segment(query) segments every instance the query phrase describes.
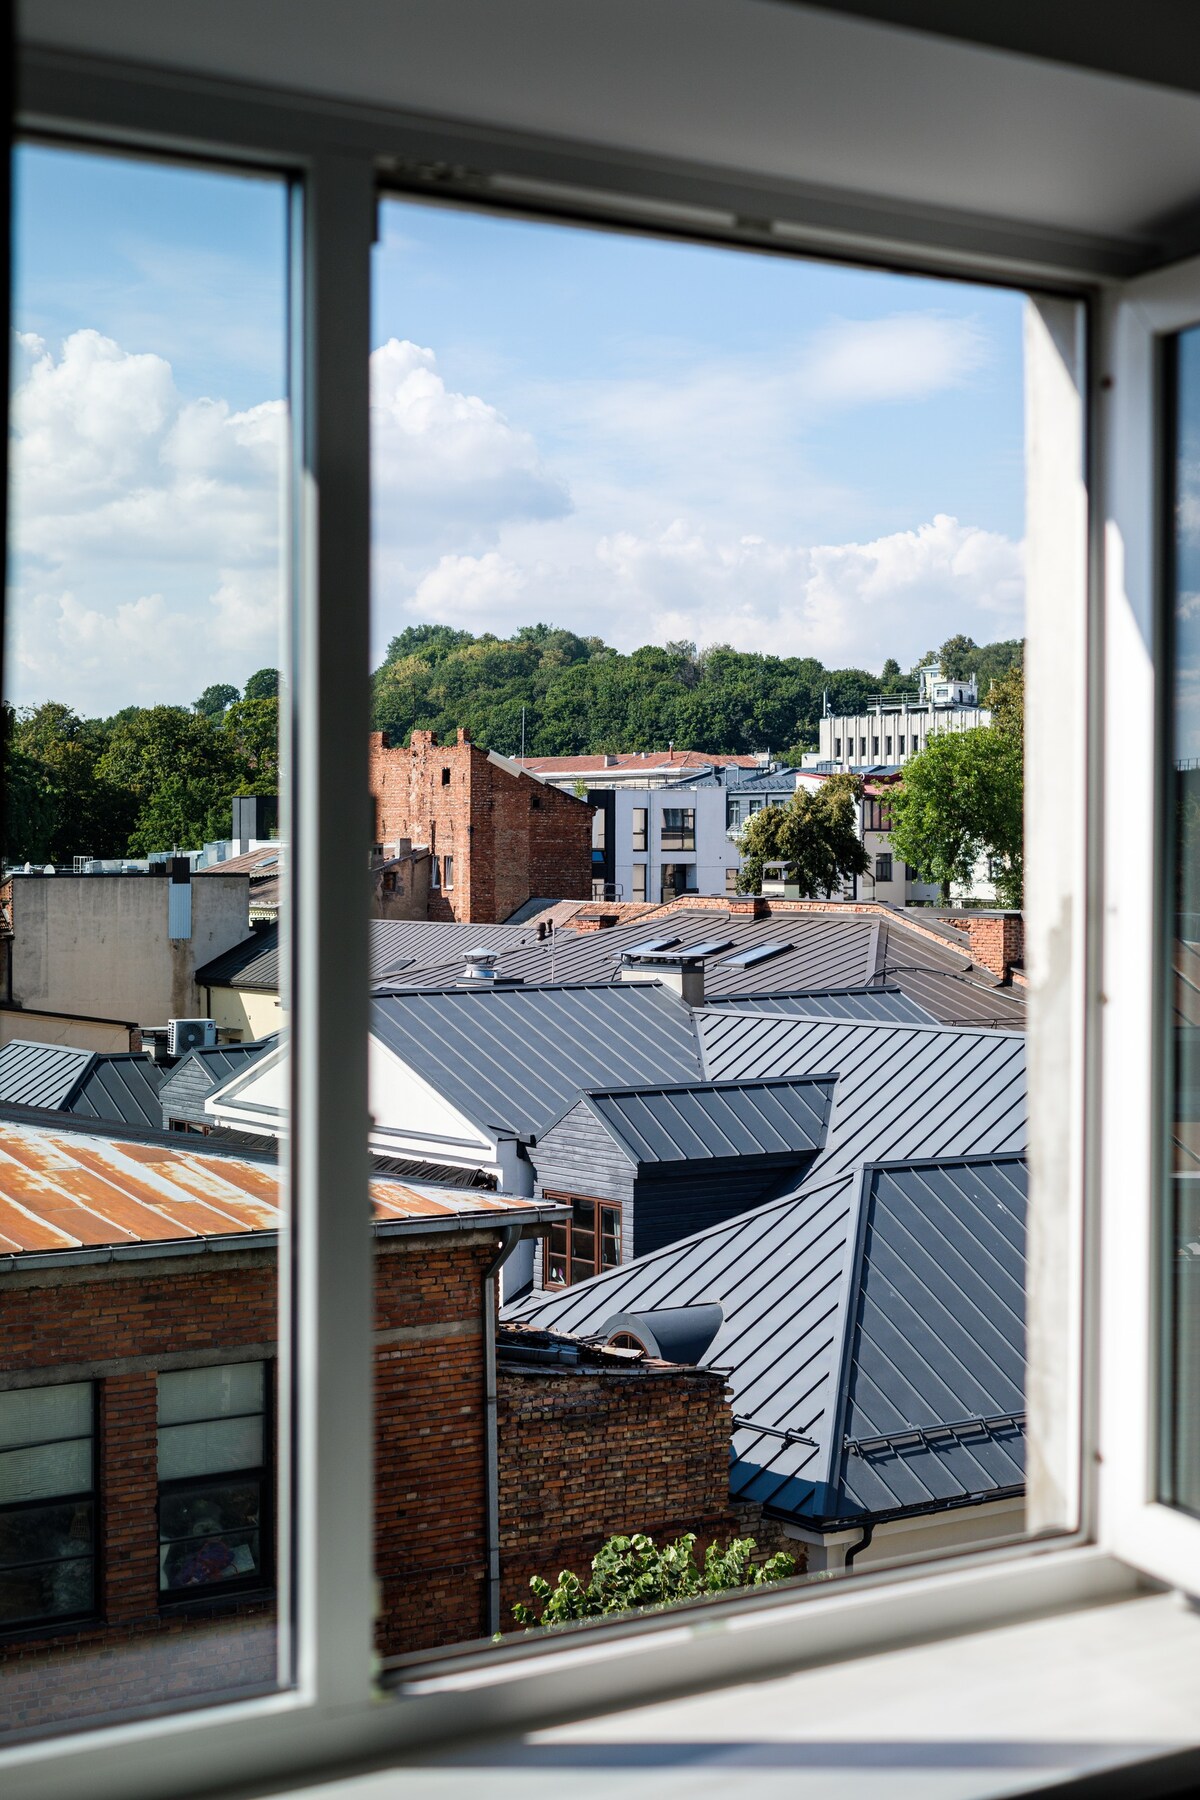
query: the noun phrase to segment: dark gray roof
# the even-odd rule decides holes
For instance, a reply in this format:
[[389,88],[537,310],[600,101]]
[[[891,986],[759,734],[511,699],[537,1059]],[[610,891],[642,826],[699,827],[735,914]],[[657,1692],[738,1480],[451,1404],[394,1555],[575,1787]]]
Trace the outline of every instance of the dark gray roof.
[[64,1110],[80,1117],[160,1129],[163,1121],[159,1092],[165,1071],[146,1054],[96,1054],[91,1066],[77,1082],[64,1103]]
[[161,1127],[162,1116],[157,1097],[163,1074],[147,1055],[136,1053],[100,1054],[82,1048],[15,1040],[0,1050],[0,1104],[34,1106],[115,1123]]
[[723,1323],[700,1361],[726,1371],[734,1399],[732,1494],[812,1524],[836,1525],[977,1502],[1019,1491],[1023,1480],[1023,1320],[1025,1173],[1020,1157],[992,1157],[857,1168],[830,1180],[811,1179],[798,1191],[553,1296],[535,1295],[506,1309],[514,1318],[586,1335],[603,1333],[615,1316],[719,1305]]
[[435,990],[396,989],[373,999],[371,1032],[466,1116],[487,1128],[535,1140],[581,1091],[599,1087],[702,1081],[704,1077],[689,1009],[654,984],[622,984],[613,986]]
[[229,986],[275,992],[279,990],[279,953],[280,931],[277,923],[272,923],[255,931],[240,943],[223,952],[195,970],[195,982],[202,987]]
[[732,996],[714,995],[711,1004],[728,1005],[744,1013],[779,1014],[810,1018],[832,1018],[884,1023],[912,1023],[933,1024],[939,1021],[894,985],[861,988],[837,988],[793,993],[755,994]]
[[91,1064],[94,1053],[85,1049],[14,1039],[0,1050],[0,1104],[58,1108],[79,1078]]
[[[414,964],[424,967],[457,959],[476,946],[501,947],[536,938],[536,929],[509,924],[464,924],[432,921],[370,920],[370,976],[374,981]],[[204,987],[229,986],[275,992],[279,990],[279,925],[273,923],[257,930],[240,943],[197,969],[195,980]]]
[[[705,958],[706,995],[713,997],[885,986],[898,989],[939,1022],[1020,1028],[1024,1020],[1024,999],[970,962],[961,937],[946,927],[944,939],[906,928],[901,918],[854,912],[852,908],[827,912],[779,912],[760,919],[730,913],[715,899],[711,907],[661,909],[603,930],[583,933],[564,927],[544,942],[530,935],[524,944],[500,949],[497,966],[501,974],[531,983],[597,982],[616,978],[623,953],[646,941],[669,936],[678,939],[677,952],[713,939],[730,942],[729,950]],[[446,985],[461,973],[457,958],[437,964],[420,958],[405,974],[406,985]],[[749,949],[779,945],[779,953],[748,965],[735,960]]]
[[1026,1143],[1024,1034],[819,1019],[814,1020],[741,1012],[732,1006],[701,1008],[695,1015],[708,1077],[721,1081],[816,1074],[839,1076],[826,1144],[814,1167],[813,1175],[856,1167],[867,1161],[1022,1153]]
[[834,1087],[832,1078],[810,1078],[727,1083],[697,1083],[588,1092],[565,1111],[564,1118],[581,1106],[593,1113],[631,1160],[639,1165],[725,1159],[770,1158],[789,1160],[810,1155],[824,1144]]
[[665,784],[668,789],[717,787],[740,792],[768,795],[777,793],[786,799],[795,789],[798,770],[786,767],[776,770],[751,769],[732,764],[717,768],[691,778],[684,776],[677,781]]
[[277,1047],[280,1041],[279,1034],[273,1034],[262,1039],[248,1043],[194,1048],[168,1070],[159,1090],[160,1124],[166,1124],[173,1119],[184,1119],[199,1123],[211,1122],[204,1110],[204,1099],[233,1075],[243,1072],[256,1060]]

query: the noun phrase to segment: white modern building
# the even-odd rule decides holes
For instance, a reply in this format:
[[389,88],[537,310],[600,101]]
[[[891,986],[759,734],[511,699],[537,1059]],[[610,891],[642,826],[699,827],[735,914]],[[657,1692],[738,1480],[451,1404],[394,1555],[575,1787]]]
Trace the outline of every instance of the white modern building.
[[685,893],[716,895],[734,892],[742,861],[736,835],[752,813],[769,804],[784,804],[796,786],[797,772],[790,768],[751,769],[729,764],[722,768],[709,767],[693,778],[660,786],[588,787],[588,800],[593,806],[593,897],[662,903]]
[[914,693],[869,696],[864,711],[856,714],[828,714],[819,721],[819,764],[843,769],[900,765],[924,748],[931,736],[942,731],[962,731],[991,724],[991,710],[979,705],[977,680],[961,681],[946,679],[933,665],[921,671],[920,689]]

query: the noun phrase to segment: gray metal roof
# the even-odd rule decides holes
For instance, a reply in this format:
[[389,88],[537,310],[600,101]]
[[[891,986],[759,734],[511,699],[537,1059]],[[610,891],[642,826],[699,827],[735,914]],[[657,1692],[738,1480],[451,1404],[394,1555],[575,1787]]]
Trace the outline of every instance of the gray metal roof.
[[163,1118],[159,1094],[165,1071],[146,1054],[97,1054],[91,1066],[77,1082],[64,1103],[64,1109],[74,1115],[103,1121],[161,1129]]
[[701,1362],[726,1371],[735,1405],[731,1492],[795,1519],[832,1525],[981,1501],[1019,1490],[1023,1477],[1023,1317],[1025,1172],[1020,1157],[990,1157],[855,1168],[831,1180],[812,1178],[794,1195],[765,1205],[552,1296],[534,1295],[505,1311],[542,1327],[598,1335],[616,1315],[719,1305],[723,1322]]
[[561,1116],[567,1117],[580,1105],[593,1113],[632,1161],[641,1165],[691,1161],[771,1157],[785,1159],[811,1155],[824,1144],[835,1085],[830,1077],[745,1082],[650,1086],[586,1093]]
[[[536,938],[536,928],[510,924],[464,924],[432,921],[370,920],[370,978],[374,981],[414,964],[424,967],[460,959],[466,951],[477,946],[502,947]],[[256,930],[242,942],[214,958],[196,971],[196,983],[205,987],[230,986],[274,992],[279,990],[279,925],[274,923]]]
[[[677,954],[707,941],[730,941],[730,950],[705,958],[705,989],[709,997],[887,986],[899,989],[926,1013],[943,1023],[1020,1028],[1024,1021],[1024,998],[972,964],[961,937],[947,929],[944,940],[907,928],[902,919],[852,911],[775,913],[760,919],[730,913],[715,899],[711,907],[662,908],[599,931],[581,933],[564,926],[548,941],[534,939],[499,951],[498,972],[529,984],[591,982],[615,979],[623,953],[648,940],[675,937]],[[457,956],[435,964],[422,949],[405,975],[406,985],[444,986],[461,973]],[[750,966],[735,960],[749,949],[779,944],[779,953]]]
[[781,1014],[799,1017],[843,1019],[869,1022],[934,1024],[939,1021],[894,985],[863,988],[838,988],[790,993],[713,996],[711,1004],[717,1006],[728,1005],[743,1013]]
[[15,1040],[0,1050],[0,1104],[29,1106],[51,1109],[110,1122],[161,1127],[162,1117],[157,1095],[163,1074],[147,1055],[138,1053],[99,1054],[82,1048]]
[[1024,1037],[1019,1033],[772,1016],[721,1006],[698,1009],[695,1015],[707,1076],[721,1081],[818,1074],[839,1076],[825,1148],[812,1173],[850,1169],[867,1161],[1002,1154],[1024,1151],[1026,1140]]
[[272,1034],[261,1039],[247,1043],[195,1047],[168,1070],[159,1090],[161,1121],[177,1115],[172,1113],[171,1106],[176,1090],[194,1093],[197,1080],[206,1093],[212,1091],[234,1075],[243,1072],[256,1060],[277,1047],[280,1041],[280,1034]]
[[654,984],[620,984],[611,986],[545,987],[469,990],[393,990],[372,1000],[371,1032],[467,1117],[489,1130],[535,1140],[581,1091],[599,1087],[703,1081],[704,1077],[691,1015],[685,1006]]
[[0,1050],[0,1104],[58,1108],[79,1078],[91,1064],[93,1052],[75,1047],[55,1045],[25,1040],[13,1040]]

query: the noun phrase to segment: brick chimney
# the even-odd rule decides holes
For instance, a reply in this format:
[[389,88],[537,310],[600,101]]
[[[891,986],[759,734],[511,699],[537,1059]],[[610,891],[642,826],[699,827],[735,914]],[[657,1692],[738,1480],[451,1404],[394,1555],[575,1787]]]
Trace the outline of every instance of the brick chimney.
[[970,943],[972,959],[1002,980],[1008,979],[1013,965],[1022,965],[1024,960],[1024,940],[1023,917],[1019,912],[968,911],[963,914],[960,929],[964,929]]
[[770,916],[770,908],[768,900],[763,895],[747,895],[728,899],[728,911],[730,916],[737,917],[743,916],[758,919]]
[[612,913],[582,913],[574,916],[570,922],[571,930],[580,933],[597,932],[615,926],[617,922],[617,915]]

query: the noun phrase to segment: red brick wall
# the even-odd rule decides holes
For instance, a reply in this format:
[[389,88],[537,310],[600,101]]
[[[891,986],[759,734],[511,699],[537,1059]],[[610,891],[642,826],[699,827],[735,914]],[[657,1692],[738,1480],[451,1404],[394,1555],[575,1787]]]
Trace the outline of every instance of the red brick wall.
[[373,733],[370,742],[370,781],[376,809],[376,842],[387,845],[405,838],[429,846],[434,856],[454,858],[454,887],[430,891],[428,917],[490,923],[504,919],[532,896],[585,899],[591,894],[591,807],[526,775],[515,776],[493,762],[460,731],[457,743],[438,746],[430,732],[414,731],[410,746],[389,746],[385,734]]
[[737,1526],[727,1493],[732,1416],[723,1378],[712,1371],[655,1366],[621,1370],[555,1368],[501,1371],[500,1407],[503,1621],[509,1627],[513,1602],[529,1599],[529,1578],[536,1573],[553,1582],[564,1568],[586,1579],[591,1559],[611,1534],[645,1531],[659,1539],[694,1530],[704,1544],[716,1535],[724,1541]]

